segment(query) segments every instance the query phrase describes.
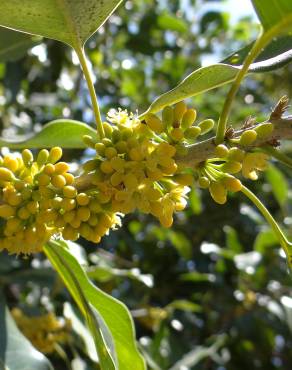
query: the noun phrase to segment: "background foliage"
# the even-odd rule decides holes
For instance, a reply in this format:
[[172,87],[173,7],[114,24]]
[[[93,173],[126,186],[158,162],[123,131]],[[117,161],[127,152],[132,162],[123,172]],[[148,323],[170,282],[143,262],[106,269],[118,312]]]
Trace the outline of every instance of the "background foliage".
[[[229,369],[290,369],[292,361],[291,338],[292,318],[291,277],[287,272],[286,265],[277,242],[261,216],[242,195],[236,195],[224,206],[215,205],[207,192],[193,191],[189,206],[185,212],[178,214],[171,230],[161,228],[153,218],[138,214],[127,217],[122,228],[112,233],[97,246],[81,240],[84,250],[76,249],[91,277],[99,287],[125,303],[130,309],[134,318],[140,347],[146,358],[150,369]],[[104,117],[108,109],[119,106],[142,113],[157,96],[175,86],[185,76],[203,64],[221,60],[253,40],[258,32],[257,18],[234,19],[225,1],[127,0],[90,41],[88,53],[96,76],[96,86]],[[0,57],[0,123],[2,136],[29,134],[40,129],[43,124],[60,117],[84,121],[94,126],[87,90],[80,71],[74,53],[67,47],[58,42],[25,36],[16,42],[24,46],[16,53],[4,43]],[[46,260],[40,255],[25,259],[11,257],[2,253],[0,260],[0,278],[9,307],[20,307],[30,314],[42,313],[53,309],[57,315],[71,318],[73,325],[71,342],[61,350],[48,356],[55,369],[69,369],[69,362],[74,369],[93,369],[94,358],[85,328],[80,331],[80,320],[74,310],[70,297]],[[238,126],[251,114],[258,120],[265,119],[274,103],[284,94],[291,96],[292,64],[277,71],[247,78],[236,101],[232,119]],[[291,195],[287,168],[272,165],[258,183],[249,185],[254,188],[275,216],[284,222],[284,227],[291,230]],[[189,100],[198,110],[200,118],[218,118],[228,87],[221,88]],[[66,149],[65,154],[73,169],[88,156],[89,152]]]

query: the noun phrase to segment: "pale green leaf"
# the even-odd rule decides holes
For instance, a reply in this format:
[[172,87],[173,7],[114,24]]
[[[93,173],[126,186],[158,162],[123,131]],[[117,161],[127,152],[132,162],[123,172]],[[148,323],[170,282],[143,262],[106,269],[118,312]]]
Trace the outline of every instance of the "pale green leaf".
[[[268,30],[289,17],[292,16],[292,4],[291,0],[252,0],[253,5],[255,9],[265,31]],[[290,31],[292,28],[290,24]]]
[[66,119],[60,119],[51,122],[45,125],[42,130],[36,133],[25,136],[14,137],[13,139],[5,138],[0,138],[0,147],[3,146],[13,149],[34,148],[50,148],[56,146],[60,146],[63,148],[85,148],[86,146],[81,138],[85,135],[90,135],[95,139],[97,138],[96,131],[86,124],[82,122]]
[[107,0],[105,1],[97,0],[10,0],[0,2],[0,25],[13,29],[27,33],[34,34],[61,41],[70,45],[75,48],[83,44],[107,19],[121,2],[121,0]]
[[5,303],[5,299],[0,291],[0,369],[6,370],[54,370],[47,358],[43,354],[36,350],[28,340],[23,335],[18,329]]
[[225,64],[216,64],[207,67],[203,67],[195,71],[189,75],[178,85],[173,89],[165,93],[156,99],[150,106],[146,112],[141,115],[141,118],[150,113],[155,113],[163,109],[165,106],[174,104],[185,99],[202,93],[228,83],[234,80],[239,69],[239,67],[232,66]]
[[[145,370],[145,366],[144,361],[137,349],[135,338],[134,326],[130,315],[125,305],[109,295],[103,292],[91,283],[82,267],[76,259],[70,252],[69,247],[65,248],[66,242],[52,242],[45,247],[45,252],[62,278],[66,286],[83,312],[86,313],[80,304],[80,300],[70,278],[64,272],[64,266],[62,261],[66,261],[66,265],[73,271],[76,279],[88,304],[95,309],[99,316],[104,322],[113,340],[119,370],[125,370],[132,369],[135,363],[135,370]],[[61,257],[61,260],[56,257],[57,256]],[[108,370],[106,367],[102,370]],[[102,330],[106,329],[103,326]]]

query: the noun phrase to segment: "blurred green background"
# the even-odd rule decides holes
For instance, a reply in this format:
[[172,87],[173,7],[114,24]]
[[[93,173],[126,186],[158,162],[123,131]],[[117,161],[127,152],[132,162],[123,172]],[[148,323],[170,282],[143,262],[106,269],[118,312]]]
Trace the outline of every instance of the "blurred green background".
[[[207,192],[195,189],[191,193],[188,209],[176,215],[172,229],[163,229],[154,218],[139,214],[125,217],[122,228],[113,232],[97,246],[80,239],[82,257],[92,279],[104,290],[125,303],[131,311],[135,320],[138,341],[150,369],[193,370],[253,370],[292,369],[292,277],[287,271],[285,259],[273,234],[260,214],[242,195],[230,196],[229,202],[222,207],[214,203]],[[142,113],[156,97],[172,88],[192,71],[203,65],[217,62],[254,40],[260,28],[249,1],[157,0],[127,0],[87,44],[87,50],[96,79],[96,88],[104,119],[109,108],[120,107]],[[53,119],[65,117],[81,120],[94,126],[89,96],[75,56],[69,48],[55,41],[26,38],[17,41],[11,31],[1,30],[2,39],[11,37],[12,52],[0,47],[0,127],[3,136],[9,137],[34,132]],[[19,306],[31,315],[54,310],[58,316],[63,316],[64,303],[72,301],[43,255],[38,255],[24,259],[0,253],[0,281],[5,287],[6,298],[10,307]],[[240,126],[250,114],[258,120],[267,118],[272,107],[284,93],[291,97],[292,64],[274,72],[249,76],[242,85],[232,112],[232,123]],[[246,180],[247,185],[256,192],[288,233],[292,234],[291,171],[277,163],[272,163],[266,173],[255,183]],[[68,361],[79,358],[82,370],[95,368],[83,340],[73,328],[71,344],[64,346],[63,358],[57,352],[48,356],[56,369],[69,369]],[[198,110],[199,119],[209,118],[218,119],[228,88],[225,86],[189,100],[189,104]],[[71,163],[73,170],[90,155],[89,151],[66,150],[64,158]],[[283,142],[282,146],[288,153],[292,151],[291,144]]]

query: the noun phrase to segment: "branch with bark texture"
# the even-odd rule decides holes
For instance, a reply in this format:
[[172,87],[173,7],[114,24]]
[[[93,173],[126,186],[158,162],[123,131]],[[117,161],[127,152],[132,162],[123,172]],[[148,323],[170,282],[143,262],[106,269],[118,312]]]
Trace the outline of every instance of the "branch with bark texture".
[[[275,147],[279,145],[279,141],[292,139],[292,115],[284,118],[271,119],[267,121],[273,123],[274,128],[271,134],[262,139],[257,139],[253,144],[248,147],[243,148],[246,150],[250,150],[268,145]],[[215,137],[210,138],[210,139],[188,146],[188,151],[186,155],[176,157],[176,162],[187,167],[193,168],[200,163],[208,159],[216,156],[215,153],[216,144],[215,143]],[[236,138],[240,136],[245,129],[252,129],[263,123],[262,121],[261,123],[250,126],[248,128],[239,130],[233,133],[232,138]],[[227,135],[225,143],[228,143],[229,138]],[[238,146],[234,144],[233,146]]]

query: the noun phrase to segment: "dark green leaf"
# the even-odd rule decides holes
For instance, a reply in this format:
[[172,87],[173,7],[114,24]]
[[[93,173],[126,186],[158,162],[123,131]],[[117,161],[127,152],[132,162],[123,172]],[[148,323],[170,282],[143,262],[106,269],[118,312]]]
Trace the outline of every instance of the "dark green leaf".
[[0,295],[0,368],[4,370],[54,370],[46,357],[41,353],[37,351],[18,329],[5,303],[5,300],[1,292]]
[[79,299],[72,285],[72,280],[64,275],[64,268],[61,261],[56,257],[56,253],[63,259],[73,272],[87,301],[96,311],[100,316],[109,330],[113,340],[117,356],[118,366],[118,370],[125,370],[132,369],[135,363],[135,370],[145,370],[145,365],[143,359],[137,349],[135,341],[134,330],[132,319],[125,305],[102,291],[92,284],[85,272],[76,259],[70,252],[68,248],[64,248],[65,242],[55,242],[45,247],[45,252],[53,264],[56,269],[62,277],[68,289],[80,307]]
[[25,0],[21,1],[17,0],[11,0],[7,1],[1,1],[0,8],[0,25],[27,33],[34,34],[58,40],[68,44],[75,48],[83,44],[106,20],[115,9],[121,2],[121,0],[109,0],[105,1],[87,0]]
[[[282,67],[288,63],[292,60],[292,36],[283,36],[272,40],[268,45],[259,55],[255,60],[255,62],[249,67],[249,72],[263,72],[275,70]],[[252,43],[232,54],[221,62],[224,63],[234,65],[241,65],[244,61],[248,53],[251,49],[255,42]]]
[[84,123],[77,121],[64,119],[60,119],[51,122],[45,125],[40,132],[28,136],[9,139],[0,138],[0,146],[5,146],[12,149],[35,148],[49,148],[60,145],[63,148],[84,148],[86,147],[82,139],[83,135],[91,135],[94,139],[97,138],[96,131]]

